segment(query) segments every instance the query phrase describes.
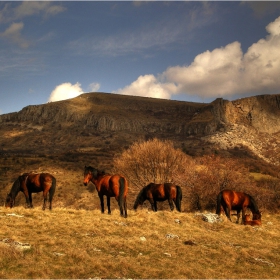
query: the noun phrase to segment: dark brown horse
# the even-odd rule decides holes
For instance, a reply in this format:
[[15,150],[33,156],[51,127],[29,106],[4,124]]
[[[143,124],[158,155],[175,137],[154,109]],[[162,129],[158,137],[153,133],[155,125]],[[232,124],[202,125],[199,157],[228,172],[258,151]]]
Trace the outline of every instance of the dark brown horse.
[[242,212],[242,223],[244,223],[245,219],[245,212],[248,207],[251,211],[253,215],[253,220],[260,220],[261,218],[261,214],[253,197],[243,192],[237,192],[230,190],[223,190],[218,194],[217,199],[217,203],[216,214],[220,215],[221,213],[221,207],[222,207],[226,215],[231,222],[231,210],[236,210],[237,212],[237,219],[236,223],[239,223],[240,215],[241,210]]
[[15,182],[14,182],[9,194],[7,196],[5,206],[11,208],[14,206],[16,197],[19,192],[20,191],[24,193],[26,200],[27,207],[33,208],[32,199],[32,193],[43,192],[43,196],[44,200],[42,209],[45,210],[48,193],[49,193],[49,209],[52,210],[52,200],[55,192],[56,186],[56,179],[51,174],[47,173],[33,174],[35,173],[24,173],[23,175],[19,176]]
[[167,183],[161,184],[150,183],[140,191],[138,195],[134,204],[134,209],[136,210],[139,205],[143,205],[143,204],[145,200],[149,200],[150,203],[153,211],[157,212],[157,201],[163,201],[168,200],[170,207],[171,211],[175,210],[174,209],[174,205],[173,202],[175,203],[176,207],[177,210],[181,212],[182,191],[180,186],[177,186],[171,183]]
[[250,220],[250,216],[249,214],[245,214],[245,218],[244,225],[258,226],[262,226],[260,225],[262,224],[260,219],[256,220]]
[[119,207],[121,216],[127,217],[127,204],[126,199],[128,191],[128,182],[126,178],[120,175],[110,175],[96,169],[90,166],[85,166],[84,175],[84,185],[86,186],[91,181],[96,187],[100,201],[101,207],[101,212],[104,213],[104,200],[103,195],[107,196],[107,200],[108,214],[111,214],[110,203],[110,198],[115,197],[118,202]]

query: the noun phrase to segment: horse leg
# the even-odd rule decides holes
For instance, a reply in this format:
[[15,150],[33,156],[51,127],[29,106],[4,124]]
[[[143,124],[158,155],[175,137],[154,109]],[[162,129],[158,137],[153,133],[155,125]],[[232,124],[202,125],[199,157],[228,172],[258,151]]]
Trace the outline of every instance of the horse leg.
[[28,191],[23,191],[24,195],[26,199],[26,207],[29,208],[31,207],[30,203],[30,199],[31,193],[27,192]]
[[126,197],[124,197],[124,218],[127,218],[127,206]]
[[157,212],[157,202],[158,201],[154,200],[154,211]]
[[29,195],[29,206],[27,207],[32,208],[33,208],[32,197],[32,193],[29,193],[28,197]]
[[148,198],[149,201],[151,205],[152,211],[156,212],[157,211],[157,207],[156,202],[152,199],[154,198]]
[[115,198],[117,200],[119,207],[121,217],[122,216],[123,216],[124,207],[123,203],[124,205],[124,203],[120,197],[121,196],[116,195]]
[[43,205],[42,210],[45,210],[46,206],[47,198],[47,194],[48,194],[45,190],[43,193],[44,200],[43,198]]
[[242,208],[242,219],[241,224],[244,224],[245,220],[245,216],[246,208]]
[[168,199],[168,201],[171,211],[175,210],[174,209],[174,206],[172,198]]
[[103,195],[99,194],[101,195],[99,195],[101,207],[101,212],[103,215],[104,211],[104,200]]
[[[236,224],[239,224],[240,214],[241,210],[237,210],[237,219]],[[243,214],[242,213],[242,215],[243,215]],[[243,221],[243,218],[242,219]]]
[[120,211],[120,215],[123,216],[124,215],[124,211],[125,205],[124,207],[125,202],[123,202],[123,205],[120,201],[120,199],[118,202]]
[[50,189],[49,194],[49,210],[52,210],[52,203],[53,195],[53,191],[52,193]]
[[110,196],[107,196],[107,202],[108,214],[111,214],[110,203]]
[[228,207],[226,207],[225,210],[226,215],[228,219],[232,222],[231,217],[231,209]]

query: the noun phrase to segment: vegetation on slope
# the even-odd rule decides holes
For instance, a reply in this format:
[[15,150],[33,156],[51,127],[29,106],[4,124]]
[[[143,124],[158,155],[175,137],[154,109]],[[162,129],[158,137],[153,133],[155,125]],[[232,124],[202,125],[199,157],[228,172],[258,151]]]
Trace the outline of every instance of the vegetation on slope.
[[[1,206],[0,211],[1,226],[0,241],[0,278],[23,278],[60,279],[127,278],[131,279],[148,278],[162,279],[195,278],[207,279],[218,278],[261,279],[278,278],[280,272],[279,266],[280,249],[278,245],[280,215],[263,215],[263,227],[255,227],[240,225],[227,221],[223,215],[223,222],[211,224],[203,220],[201,215],[193,213],[182,213],[165,211],[151,212],[145,208],[136,212],[130,210],[128,219],[120,218],[118,210],[113,211],[111,215],[101,214],[99,210],[90,211],[67,208],[56,208],[52,211],[42,211],[40,206],[33,209],[26,209],[19,207],[12,209],[6,209]],[[13,241],[31,244],[31,249],[24,251],[20,251],[4,242],[5,239],[10,239],[10,245]],[[8,215],[14,213],[23,217]]]

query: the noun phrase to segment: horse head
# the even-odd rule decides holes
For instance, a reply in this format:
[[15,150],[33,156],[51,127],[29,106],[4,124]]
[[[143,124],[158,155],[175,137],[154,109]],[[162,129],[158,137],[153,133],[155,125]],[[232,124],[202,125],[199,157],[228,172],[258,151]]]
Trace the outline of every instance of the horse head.
[[86,187],[87,185],[92,179],[96,179],[96,178],[98,175],[98,170],[90,166],[85,166],[84,173],[84,180],[83,182]]
[[261,220],[261,212],[258,211],[258,212],[253,213],[253,219],[251,220]]
[[6,208],[11,207],[9,208],[13,208],[13,207],[15,203],[15,197],[14,199],[10,193],[8,194],[7,195],[5,203]]

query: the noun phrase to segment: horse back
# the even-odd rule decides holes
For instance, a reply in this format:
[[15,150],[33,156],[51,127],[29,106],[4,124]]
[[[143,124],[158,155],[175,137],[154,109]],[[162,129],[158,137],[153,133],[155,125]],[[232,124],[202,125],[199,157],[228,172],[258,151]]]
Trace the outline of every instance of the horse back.
[[222,198],[225,204],[229,207],[233,209],[240,209],[244,207],[246,207],[250,205],[250,196],[245,193],[241,192],[237,192],[230,190],[224,190],[220,193],[222,193]]
[[[127,196],[128,190],[128,183],[127,179],[124,176],[116,174],[110,177],[109,184],[110,189],[114,195],[114,196],[119,195],[120,191],[122,191],[124,198],[125,197]],[[122,190],[121,189],[122,187]]]
[[161,201],[165,200],[171,197],[173,199],[176,197],[177,187],[171,183],[167,183],[161,184],[150,183],[146,188],[147,188],[146,192],[146,196]]
[[113,195],[111,190],[110,189],[109,183],[110,179],[113,176],[106,174],[108,175],[103,175],[101,178],[100,176],[96,182],[95,181],[96,188],[99,194],[104,195],[111,196]]
[[52,186],[52,185],[54,178],[51,174],[47,173],[40,173],[38,174],[32,173],[28,174],[24,174],[24,179],[27,187],[29,191],[34,192],[40,192],[46,190],[48,191]]

